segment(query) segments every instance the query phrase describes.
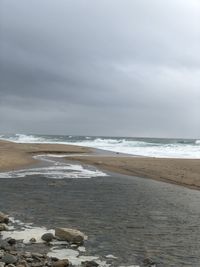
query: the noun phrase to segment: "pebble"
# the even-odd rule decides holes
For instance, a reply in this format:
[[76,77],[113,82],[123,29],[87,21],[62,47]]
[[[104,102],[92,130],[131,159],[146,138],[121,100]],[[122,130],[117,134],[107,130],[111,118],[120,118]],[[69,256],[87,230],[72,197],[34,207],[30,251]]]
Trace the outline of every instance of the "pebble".
[[8,226],[4,223],[1,223],[0,226],[0,231],[8,231],[9,230]]
[[14,238],[10,238],[7,242],[12,246],[12,245],[16,244],[16,240]]
[[55,267],[68,267],[69,265],[69,261],[66,259],[62,260],[59,260],[55,262],[54,262],[52,266]]
[[1,261],[7,264],[12,264],[17,262],[17,257],[14,256],[10,254],[5,254],[2,258],[1,260],[3,260]]
[[34,238],[32,238],[28,241],[30,241],[30,243],[36,243],[36,239]]
[[100,265],[94,261],[84,261],[86,262],[82,262],[82,265],[85,267],[97,267]]

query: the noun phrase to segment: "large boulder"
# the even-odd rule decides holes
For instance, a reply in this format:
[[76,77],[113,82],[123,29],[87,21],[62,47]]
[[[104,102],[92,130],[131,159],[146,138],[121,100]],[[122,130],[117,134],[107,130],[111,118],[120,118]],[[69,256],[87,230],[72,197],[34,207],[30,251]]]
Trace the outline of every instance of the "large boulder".
[[0,213],[0,223],[4,223],[8,224],[9,220],[8,216],[1,212]]
[[56,228],[55,231],[55,236],[59,239],[63,241],[67,241],[71,243],[78,244],[82,244],[87,237],[81,232],[79,230],[67,228]]

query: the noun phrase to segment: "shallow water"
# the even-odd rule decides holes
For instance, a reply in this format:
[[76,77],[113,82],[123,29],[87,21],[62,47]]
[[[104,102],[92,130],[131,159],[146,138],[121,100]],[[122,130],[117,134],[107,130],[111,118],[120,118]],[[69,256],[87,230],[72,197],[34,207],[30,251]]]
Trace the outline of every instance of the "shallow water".
[[200,226],[199,222],[200,214],[200,192],[182,187],[151,180],[114,174],[110,174],[110,176],[87,179],[71,179],[53,180],[40,175],[35,175],[22,178],[12,179],[0,179],[0,186],[1,190],[0,199],[0,210],[5,211],[18,218],[26,222],[33,222],[39,226],[45,226],[51,228],[58,226],[74,227],[83,231],[89,236],[89,240],[86,244],[87,251],[95,255],[102,255],[112,254],[117,257],[116,266],[123,265],[139,264],[142,266],[143,258],[150,258],[157,262],[159,266],[199,266],[200,258]]

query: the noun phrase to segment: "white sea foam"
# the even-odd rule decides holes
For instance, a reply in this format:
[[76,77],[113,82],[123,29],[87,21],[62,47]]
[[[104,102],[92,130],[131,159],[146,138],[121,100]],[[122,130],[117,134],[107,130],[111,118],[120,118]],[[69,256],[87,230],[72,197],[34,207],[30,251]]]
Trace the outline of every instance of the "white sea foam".
[[[61,162],[55,160],[56,155],[38,155],[33,157],[52,164],[50,166],[38,168],[30,168],[13,171],[5,172],[1,172],[0,174],[0,178],[21,178],[25,177],[38,175],[43,176],[46,178],[55,179],[66,179],[64,178],[73,179],[78,179],[82,178],[82,179],[98,177],[108,176],[107,174],[103,172],[96,169],[89,169],[77,164],[68,164]],[[64,155],[61,156],[64,157]]]
[[60,179],[71,178],[69,179],[77,178],[75,179],[82,178],[90,178],[95,177],[106,176],[108,175],[98,170],[91,170],[83,168],[81,165],[68,165],[66,166],[52,166],[43,168],[39,168],[25,169],[7,172],[4,172],[0,173],[0,178],[22,178],[28,176],[39,175],[43,176],[47,178],[56,179]]
[[52,229],[47,231],[48,230],[44,227],[32,227],[25,225],[24,226],[24,227],[19,230],[5,231],[1,232],[3,240],[4,239],[9,238],[11,237],[17,240],[23,240],[23,243],[28,244],[26,243],[30,243],[30,239],[33,238],[36,240],[36,243],[40,243],[44,242],[41,238],[42,235],[47,232],[50,233],[55,234],[55,230]]
[[79,137],[81,138],[70,136],[63,137],[55,136],[47,136],[31,135],[17,134],[12,136],[7,136],[1,135],[0,139],[7,140],[19,143],[37,143],[66,144],[70,144],[91,147],[110,151],[129,154],[139,156],[159,157],[166,158],[200,158],[200,140],[189,141],[187,140],[182,140],[181,142],[174,140],[169,140],[165,139],[165,142],[162,143],[159,139],[153,141],[148,139],[137,140],[128,138],[97,138],[86,136],[88,137]]

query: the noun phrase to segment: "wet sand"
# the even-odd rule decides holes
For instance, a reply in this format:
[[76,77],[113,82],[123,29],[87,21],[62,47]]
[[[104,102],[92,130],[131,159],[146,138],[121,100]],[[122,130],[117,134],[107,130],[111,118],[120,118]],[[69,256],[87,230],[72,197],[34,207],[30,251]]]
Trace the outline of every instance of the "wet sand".
[[68,155],[66,158],[67,160],[78,161],[85,164],[93,165],[101,169],[128,175],[158,180],[177,184],[197,189],[200,189],[200,159],[167,159],[144,157],[135,157],[126,155],[103,151],[78,146],[66,145],[42,144],[18,144],[10,142],[0,141],[0,171],[5,171],[27,167],[36,163],[36,160],[32,158],[33,155],[38,154],[47,154],[54,153],[59,154],[63,153]]
[[59,154],[64,153],[62,154],[86,153],[91,152],[89,148],[74,146],[51,144],[22,144],[4,141],[0,141],[0,171],[5,171],[14,170],[22,168],[28,167],[37,163],[37,160],[33,159],[33,156],[39,154]]

